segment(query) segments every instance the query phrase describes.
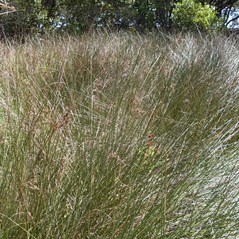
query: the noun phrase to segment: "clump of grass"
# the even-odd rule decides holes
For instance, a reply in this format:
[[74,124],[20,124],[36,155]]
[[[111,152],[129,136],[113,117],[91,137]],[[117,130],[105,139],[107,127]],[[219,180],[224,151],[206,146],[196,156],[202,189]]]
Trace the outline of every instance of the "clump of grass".
[[43,39],[30,39],[24,44],[3,44],[1,53],[1,87],[0,202],[0,238],[7,238],[178,238],[238,238],[238,190],[237,186],[238,168],[238,97],[238,49],[236,43],[221,36],[204,39],[189,35],[165,36],[154,35],[100,34],[92,33],[79,38],[69,37],[47,37]]

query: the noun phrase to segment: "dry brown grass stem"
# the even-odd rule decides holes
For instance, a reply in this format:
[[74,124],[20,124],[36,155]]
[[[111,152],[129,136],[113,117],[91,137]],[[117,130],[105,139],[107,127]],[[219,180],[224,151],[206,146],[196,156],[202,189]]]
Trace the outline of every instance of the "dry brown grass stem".
[[2,15],[5,15],[11,13],[16,12],[16,8],[14,6],[10,6],[6,4],[0,3],[0,9],[2,10],[6,10],[6,12],[2,12],[1,11],[0,16]]

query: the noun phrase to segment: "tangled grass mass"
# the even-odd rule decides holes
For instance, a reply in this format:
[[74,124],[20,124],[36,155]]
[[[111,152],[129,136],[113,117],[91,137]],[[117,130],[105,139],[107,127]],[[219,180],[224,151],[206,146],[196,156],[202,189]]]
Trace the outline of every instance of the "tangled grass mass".
[[123,33],[88,33],[80,37],[64,36],[29,39],[23,44],[1,42],[0,119],[0,238],[36,239],[67,239],[71,238],[88,239],[200,239],[239,238],[239,189],[238,185],[239,171],[239,46],[237,41],[220,35],[202,38],[188,34],[170,36],[162,34],[147,34],[143,36]]

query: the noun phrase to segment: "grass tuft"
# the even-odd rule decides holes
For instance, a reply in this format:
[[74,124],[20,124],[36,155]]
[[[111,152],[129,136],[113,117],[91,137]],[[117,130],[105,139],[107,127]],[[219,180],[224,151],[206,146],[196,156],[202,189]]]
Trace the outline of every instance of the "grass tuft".
[[42,39],[31,39],[20,45],[16,43],[1,44],[0,119],[0,238],[118,238],[176,238],[239,238],[238,225],[238,208],[237,203],[239,196],[238,184],[239,86],[239,67],[237,42],[221,36],[212,36],[205,39],[190,35],[161,36],[152,34],[142,36],[122,33],[114,34],[91,33],[78,37],[46,37]]

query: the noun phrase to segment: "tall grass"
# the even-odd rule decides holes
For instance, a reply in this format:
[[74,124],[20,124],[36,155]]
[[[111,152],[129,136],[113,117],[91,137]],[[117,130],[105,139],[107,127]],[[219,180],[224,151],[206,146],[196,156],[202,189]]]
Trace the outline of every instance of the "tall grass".
[[238,181],[239,157],[238,139],[239,127],[239,49],[236,42],[220,36],[201,38],[189,35],[170,36],[149,34],[144,36],[121,34],[99,34],[93,33],[77,38],[68,36],[64,37],[47,37],[43,39],[30,39],[24,44],[2,44],[0,54],[1,62],[0,89],[1,115],[0,174],[0,238],[65,238],[100,238],[105,239],[178,238],[239,238],[238,224],[239,210],[237,204],[239,197]]

